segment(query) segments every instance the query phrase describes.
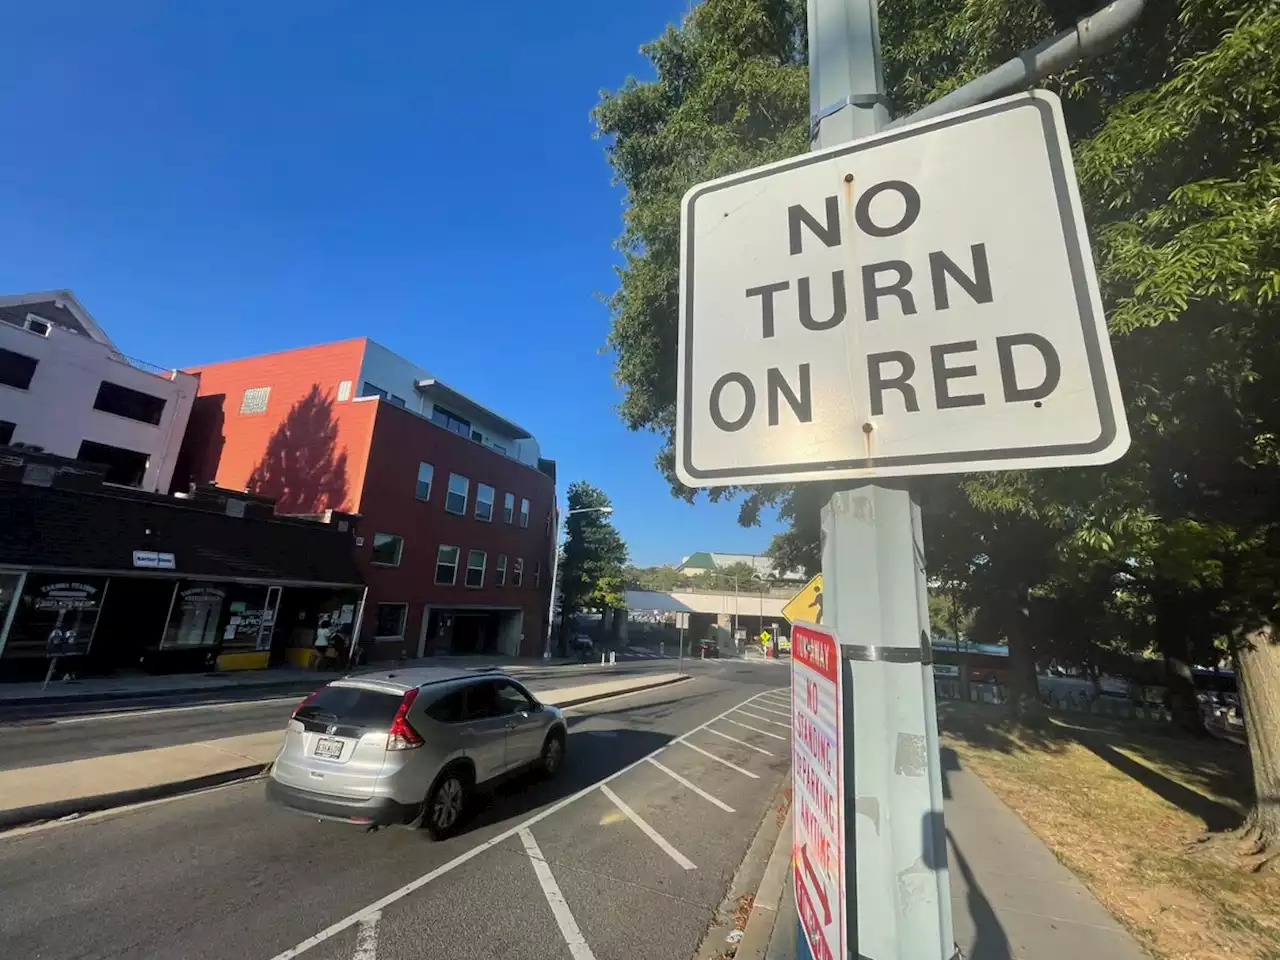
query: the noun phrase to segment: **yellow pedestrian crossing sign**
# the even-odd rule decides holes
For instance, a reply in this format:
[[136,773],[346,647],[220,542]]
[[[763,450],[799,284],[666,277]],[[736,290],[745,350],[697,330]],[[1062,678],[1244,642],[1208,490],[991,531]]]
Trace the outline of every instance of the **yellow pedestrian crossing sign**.
[[771,635],[768,630],[764,630],[759,634],[761,642],[767,644],[771,638]]
[[782,614],[791,623],[804,621],[822,624],[823,588],[823,575],[818,573],[783,607]]

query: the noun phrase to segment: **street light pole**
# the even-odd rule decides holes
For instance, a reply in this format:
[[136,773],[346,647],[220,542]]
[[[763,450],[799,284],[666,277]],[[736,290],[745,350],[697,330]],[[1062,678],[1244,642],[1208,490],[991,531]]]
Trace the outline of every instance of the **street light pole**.
[[552,579],[549,607],[545,634],[543,658],[548,660],[551,655],[551,640],[554,622],[554,617],[558,588],[558,570],[562,524],[567,532],[567,521],[569,516],[582,513],[599,512],[611,515],[614,509],[610,506],[605,507],[587,507],[568,510],[563,514],[561,521],[556,523],[556,532],[553,545],[554,550],[553,554]]

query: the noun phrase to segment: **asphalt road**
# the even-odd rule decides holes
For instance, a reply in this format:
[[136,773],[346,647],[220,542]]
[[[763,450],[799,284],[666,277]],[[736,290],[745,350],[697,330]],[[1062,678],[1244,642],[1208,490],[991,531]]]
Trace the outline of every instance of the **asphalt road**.
[[294,957],[369,960],[508,958],[515,960],[691,958],[789,767],[787,672],[773,665],[730,662],[705,667],[684,684],[572,709],[568,763],[557,780],[512,785],[481,804],[461,836],[434,844],[421,832],[402,827],[373,833],[300,816],[266,805],[260,780],[0,837],[0,875],[5,878],[0,917],[4,956],[65,960],[75,957],[278,960]]
[[[100,712],[60,718],[0,723],[0,770],[35,766],[116,753],[135,751],[284,728],[289,715],[304,694],[294,694],[234,702],[203,703],[123,710],[119,705],[109,713]],[[594,682],[605,677],[623,677],[674,671],[677,663],[671,660],[642,660],[610,666],[526,668],[518,672],[520,679],[535,693]],[[321,676],[316,685],[334,678]]]

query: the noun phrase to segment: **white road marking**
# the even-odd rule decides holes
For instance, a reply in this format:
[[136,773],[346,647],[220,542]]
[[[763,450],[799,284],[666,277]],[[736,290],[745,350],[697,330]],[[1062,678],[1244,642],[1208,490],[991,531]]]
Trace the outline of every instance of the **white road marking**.
[[757,775],[734,765],[689,742],[686,738],[723,719],[737,707],[753,702],[763,694],[756,694],[734,707],[687,731],[666,744],[598,781],[559,801],[400,887],[275,956],[270,960],[289,960],[343,932],[367,917],[379,912],[486,851],[551,816],[595,790],[633,770],[649,758],[674,745],[681,743],[753,779],[760,779]]
[[141,710],[91,714],[55,719],[50,722],[56,725],[75,724],[108,720],[214,709],[229,709],[261,706],[282,703],[296,703],[301,701],[303,694],[295,696],[244,701],[200,704],[185,706],[166,707]]
[[520,829],[519,836],[527,854],[532,862],[536,875],[573,960],[595,960],[594,955],[581,932],[545,858],[529,829]]
[[739,709],[738,713],[760,721],[786,727],[790,727],[790,723],[783,722],[757,713],[750,712],[744,709]]
[[759,776],[720,757],[686,740],[682,740],[683,745],[700,753],[752,779],[759,779]]
[[790,698],[789,694],[785,696],[778,695],[771,692],[762,696],[763,702],[773,704],[782,707],[790,707]]
[[381,916],[380,912],[375,912],[370,916],[360,921],[357,933],[355,953],[352,960],[376,960],[377,948],[377,927]]
[[723,810],[730,813],[734,813],[735,809],[720,800],[653,758],[649,758],[649,762],[660,770],[667,774],[674,780]]
[[691,870],[696,869],[695,864],[682,854],[663,837],[620,798],[606,785],[601,784],[600,790],[620,811],[634,823],[670,857],[685,870]]
[[724,721],[764,735],[780,740],[787,740],[788,738],[732,719],[727,717]]
[[774,756],[771,752],[741,739],[731,736],[713,728],[707,727],[706,732],[738,744],[761,754],[768,756]]
[[762,711],[766,713],[772,713],[779,716],[784,716],[789,718],[793,715],[789,712],[780,710],[776,710],[758,703],[752,705],[752,709]]

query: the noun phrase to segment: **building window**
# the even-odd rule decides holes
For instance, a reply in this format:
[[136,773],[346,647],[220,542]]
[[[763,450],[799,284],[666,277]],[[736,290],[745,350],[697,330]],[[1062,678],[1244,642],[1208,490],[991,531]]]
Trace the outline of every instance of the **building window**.
[[163,399],[104,380],[100,385],[94,405],[95,409],[111,414],[154,425],[160,424],[166,404]]
[[338,383],[336,398],[337,402],[346,402],[350,400],[352,391],[352,380],[343,380]]
[[465,578],[465,586],[475,588],[483,587],[487,557],[485,552],[480,550],[470,550],[468,554],[468,560]]
[[258,414],[265,413],[268,404],[271,386],[246,388],[242,395],[240,410],[240,415]]
[[375,627],[374,629],[375,639],[402,639],[404,635],[408,605],[404,603],[379,603],[376,607]]
[[387,566],[400,566],[403,547],[403,538],[399,535],[375,532],[373,540],[372,563]]
[[416,499],[423,501],[429,501],[433,479],[434,469],[432,464],[424,462],[420,462],[417,475],[417,480],[415,494]]
[[533,573],[533,585],[536,589],[540,586],[541,570],[541,562],[535,562]]
[[387,398],[390,403],[396,406],[403,408],[407,407],[406,401],[402,398],[396,395],[389,395]]
[[438,547],[435,576],[435,585],[455,585],[460,552],[458,547],[442,545]]
[[11,443],[13,434],[16,427],[15,423],[7,421],[0,421],[0,447]]
[[511,579],[512,585],[518,587],[522,585],[523,575],[523,558],[516,558],[514,561]]
[[0,348],[0,384],[23,390],[28,390],[39,361],[23,354]]
[[530,513],[530,503],[528,499],[522,498],[520,502],[520,515],[519,526],[526,529],[529,525]]
[[515,498],[513,494],[509,492],[504,494],[504,499],[503,518],[505,523],[509,524],[513,523],[514,519]]
[[495,488],[486,484],[478,483],[475,507],[475,517],[486,522],[491,521],[493,515]]
[[105,477],[106,482],[120,485],[136,487],[141,487],[149,464],[149,454],[84,440],[80,446],[77,458],[82,461],[105,466],[107,470]]
[[470,438],[471,434],[471,426],[470,422],[439,406],[434,406],[431,418],[433,422],[461,436]]
[[467,502],[469,487],[469,479],[464,476],[450,473],[450,475],[445,505],[446,512],[458,515],[465,515],[467,507]]
[[495,443],[491,443],[490,446],[493,450],[505,456],[507,455],[507,451],[505,446]]
[[360,393],[361,397],[375,396],[383,399],[387,399],[387,392],[384,390],[366,381],[362,385]]
[[495,584],[498,588],[504,586],[506,582],[507,566],[507,556],[504,554],[499,554],[497,558],[495,570]]

